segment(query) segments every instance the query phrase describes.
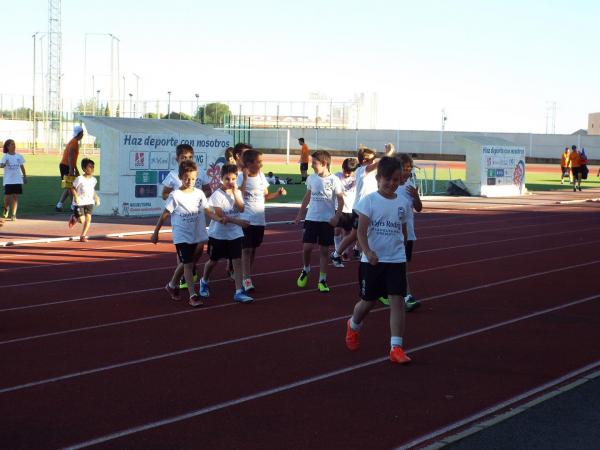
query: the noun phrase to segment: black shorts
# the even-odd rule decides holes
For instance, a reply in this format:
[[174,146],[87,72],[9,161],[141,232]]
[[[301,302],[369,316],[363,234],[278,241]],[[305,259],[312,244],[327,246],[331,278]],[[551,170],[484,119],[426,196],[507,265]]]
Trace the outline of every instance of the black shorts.
[[353,213],[342,213],[336,226],[336,228],[341,228],[345,230],[346,231],[350,231],[353,227],[354,218],[353,217]]
[[7,184],[5,185],[4,186],[4,191],[5,195],[14,194],[21,194],[23,193],[22,188],[22,184]]
[[177,243],[175,245],[177,254],[181,263],[185,264],[194,263],[194,256],[197,250],[198,246],[204,244],[194,243]]
[[305,220],[304,225],[303,243],[310,243],[314,244],[317,243],[321,246],[330,246],[334,244],[334,227],[327,222],[321,222]]
[[408,240],[406,243],[405,250],[407,261],[408,262],[410,262],[412,258],[412,257],[414,242],[413,240]]
[[208,253],[210,260],[217,261],[223,258],[232,259],[237,259],[241,258],[243,237],[232,240],[222,240],[209,237],[208,246]]
[[243,229],[244,234],[243,243],[243,248],[258,248],[262,244],[264,236],[265,226],[253,225],[249,225],[247,228]]
[[308,163],[300,163],[300,171],[308,171]]
[[381,297],[385,297],[389,295],[395,295],[406,296],[406,263],[379,263],[374,266],[368,263],[361,262],[359,266],[359,294],[361,299],[367,301],[375,301]]
[[579,178],[579,177],[582,173],[582,168],[580,167],[572,167],[571,170],[573,177],[574,178]]
[[59,164],[59,169],[61,177],[61,181],[64,177],[64,176],[69,175],[69,165]]
[[352,228],[356,230],[358,229],[359,217],[358,213],[354,210],[353,209],[352,216]]
[[81,217],[87,214],[92,214],[94,207],[93,203],[90,205],[85,205],[77,206],[73,208],[73,215],[77,218]]

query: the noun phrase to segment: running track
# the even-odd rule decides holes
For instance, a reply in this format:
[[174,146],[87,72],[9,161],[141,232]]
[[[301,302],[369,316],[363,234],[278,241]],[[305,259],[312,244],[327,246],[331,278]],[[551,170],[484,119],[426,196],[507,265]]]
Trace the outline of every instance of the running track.
[[422,308],[408,315],[406,343],[414,362],[407,366],[392,366],[387,360],[389,333],[387,309],[374,309],[363,329],[360,351],[351,354],[344,347],[345,322],[356,300],[356,262],[343,269],[330,268],[330,295],[294,287],[300,261],[300,230],[289,225],[271,227],[257,259],[255,304],[241,306],[230,302],[233,286],[219,267],[211,284],[213,296],[208,305],[198,310],[170,300],[162,289],[172,270],[174,255],[168,235],[155,247],[142,237],[3,248],[0,254],[0,362],[0,440],[3,448],[43,449],[71,447],[128,448],[279,449],[284,448],[371,449],[422,446],[466,426],[600,368],[600,204],[510,206],[493,203],[485,209],[473,210],[447,204],[416,216],[417,243],[411,270],[412,291],[424,302]]

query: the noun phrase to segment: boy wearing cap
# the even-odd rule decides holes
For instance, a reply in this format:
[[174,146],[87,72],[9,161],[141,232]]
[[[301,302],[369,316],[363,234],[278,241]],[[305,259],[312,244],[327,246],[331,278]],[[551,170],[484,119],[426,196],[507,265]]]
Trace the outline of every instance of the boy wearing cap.
[[[59,168],[61,177],[61,181],[66,175],[73,176],[78,176],[79,172],[77,168],[77,162],[79,154],[79,148],[80,142],[83,137],[84,133],[83,129],[80,125],[76,125],[73,130],[73,137],[67,144],[63,152],[62,158],[59,164]],[[64,203],[67,197],[71,195],[70,189],[64,189],[58,202],[55,207],[56,211],[61,212]]]

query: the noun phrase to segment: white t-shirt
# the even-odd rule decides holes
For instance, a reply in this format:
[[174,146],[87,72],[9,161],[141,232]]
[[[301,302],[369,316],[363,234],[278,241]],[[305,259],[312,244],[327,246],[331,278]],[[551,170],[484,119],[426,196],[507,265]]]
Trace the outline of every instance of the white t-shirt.
[[321,177],[316,174],[311,174],[306,181],[306,185],[311,194],[306,220],[324,222],[328,222],[335,214],[336,208],[335,206],[336,202],[335,198],[337,194],[342,194],[343,190],[340,180],[335,175],[331,174],[326,177]]
[[363,198],[367,195],[371,193],[376,192],[378,188],[376,177],[376,170],[373,170],[367,174],[366,170],[366,166],[360,166],[355,172],[356,184],[355,205]]
[[[406,222],[408,209],[412,207],[406,201],[403,197],[397,195],[395,199],[388,199],[384,197],[378,192],[374,192],[364,197],[359,203],[355,205],[355,209],[358,213],[363,214],[368,217],[370,221],[367,233],[368,242],[370,249],[376,253],[380,262],[393,263],[399,263],[406,262],[406,256],[404,244],[404,236],[402,230],[402,224]],[[364,253],[360,262],[368,262],[368,259]]]
[[[252,225],[265,226],[266,222],[265,215],[265,200],[264,191],[268,188],[269,184],[265,176],[261,171],[255,177],[248,176],[246,183],[246,190],[243,196],[244,204],[244,211],[241,215],[241,218],[248,221]],[[237,183],[241,188],[243,181],[243,173],[239,173],[237,179]]]
[[77,206],[92,205],[94,204],[94,192],[97,181],[95,177],[90,177],[88,178],[82,175],[81,175],[74,179],[72,184],[77,193],[78,198],[77,202],[72,203]]
[[[352,175],[348,177],[344,177],[343,172],[337,172],[335,175],[339,178],[342,186],[343,191],[344,205],[342,211],[344,213],[352,213],[353,206],[355,201],[356,187],[356,178]],[[336,202],[336,209],[337,207],[337,200]]]
[[23,184],[23,179],[21,170],[20,166],[24,164],[25,160],[22,155],[18,154],[10,155],[12,154],[4,153],[0,162],[7,165],[4,168],[3,185],[14,184]]
[[208,240],[206,229],[205,210],[208,204],[206,197],[202,190],[195,188],[190,192],[185,192],[179,189],[172,191],[166,200],[165,209],[171,213],[172,234],[173,244],[185,243],[194,244]]
[[417,239],[414,230],[414,213],[413,208],[414,200],[412,196],[408,192],[407,188],[413,185],[409,182],[407,182],[403,185],[400,185],[395,193],[406,200],[405,201],[411,206],[407,211],[407,240],[413,241]]
[[[172,169],[169,173],[165,178],[162,183],[162,185],[171,189],[176,190],[180,188],[182,184],[181,180],[179,177],[179,169]],[[199,168],[198,171],[198,176],[195,185],[196,188],[201,189],[203,185],[210,184],[210,180],[207,177],[205,171]]]
[[[208,204],[215,208],[221,208],[225,217],[241,219],[241,214],[235,203],[233,196],[227,194],[221,189],[217,189],[211,196]],[[209,237],[222,240],[232,240],[243,237],[243,230],[239,225],[231,223],[223,224],[214,220],[212,220],[209,226],[208,233]],[[236,191],[237,196],[242,194],[238,191]]]

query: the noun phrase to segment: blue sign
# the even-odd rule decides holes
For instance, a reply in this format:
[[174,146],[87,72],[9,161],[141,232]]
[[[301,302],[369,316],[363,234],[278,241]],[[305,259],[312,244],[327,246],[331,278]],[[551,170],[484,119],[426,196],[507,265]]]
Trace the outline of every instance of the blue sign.
[[170,171],[166,170],[168,171],[158,171],[158,184],[162,184],[163,182],[170,172]]

